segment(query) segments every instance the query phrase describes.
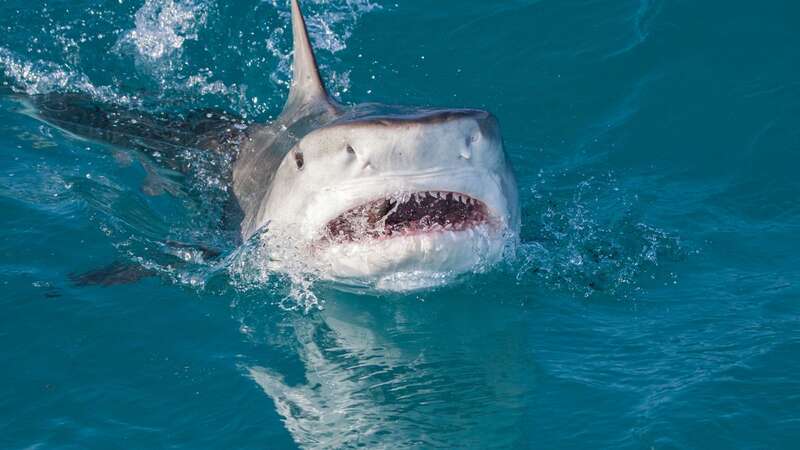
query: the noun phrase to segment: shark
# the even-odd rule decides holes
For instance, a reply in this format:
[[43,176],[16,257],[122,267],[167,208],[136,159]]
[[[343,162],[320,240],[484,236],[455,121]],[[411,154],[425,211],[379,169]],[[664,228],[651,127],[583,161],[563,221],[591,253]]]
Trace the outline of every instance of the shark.
[[[167,118],[110,106],[99,107],[80,95],[52,94],[30,99],[37,117],[74,134],[144,151],[179,172],[187,169],[175,157],[183,147],[199,148],[231,156],[232,164],[228,182],[236,215],[236,235],[244,243],[265,235],[282,243],[269,261],[277,272],[298,267],[298,261],[322,279],[392,291],[407,291],[444,283],[462,274],[485,270],[502,260],[519,235],[520,217],[517,182],[504,147],[498,118],[484,110],[398,106],[373,103],[345,105],[330,95],[325,86],[298,0],[291,0],[293,55],[292,80],[288,98],[280,115],[269,123],[244,123],[218,112],[202,112],[182,118]],[[114,276],[125,279],[125,271]]]

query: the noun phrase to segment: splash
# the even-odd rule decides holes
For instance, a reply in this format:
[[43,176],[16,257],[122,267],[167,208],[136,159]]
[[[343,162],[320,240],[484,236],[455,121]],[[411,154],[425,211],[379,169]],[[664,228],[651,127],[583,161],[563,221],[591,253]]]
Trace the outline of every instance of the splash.
[[[42,13],[49,22],[46,40],[35,38],[26,43],[0,45],[0,67],[9,86],[30,94],[57,92],[83,92],[100,101],[134,106],[149,111],[160,111],[206,107],[224,108],[246,118],[272,118],[282,105],[290,82],[292,51],[288,2],[250,0],[234,7],[235,11],[251,11],[251,16],[236,24],[242,29],[230,29],[224,15],[231,10],[210,0],[146,0],[136,8],[109,6],[92,8],[79,18],[62,9],[57,16],[46,6]],[[356,26],[363,15],[381,7],[369,0],[352,0],[314,1],[303,1],[311,37],[317,50],[323,74],[333,95],[340,97],[350,91],[350,70],[337,68],[337,54],[345,50]],[[108,24],[122,25],[124,20],[133,24],[109,30]],[[137,70],[128,70],[129,61]]]
[[96,86],[85,74],[51,62],[43,61],[27,61],[8,49],[0,47],[0,66],[6,79],[2,84],[15,90],[30,95],[44,94],[58,91],[62,92],[67,91],[84,93],[99,101],[132,106],[137,104],[137,97],[118,93],[112,86]]
[[320,271],[309,258],[303,243],[294,241],[273,230],[265,229],[256,234],[232,253],[224,262],[224,266],[233,287],[242,292],[260,291],[266,289],[277,299],[276,304],[282,309],[288,311],[300,310],[306,313],[323,307],[323,303],[314,292],[314,285],[320,278]]
[[[318,53],[326,53],[334,55],[346,49],[354,29],[361,17],[365,14],[381,8],[379,5],[369,0],[314,0],[303,2],[306,24],[314,47]],[[281,49],[292,47],[287,43],[291,37],[290,28],[279,27],[273,29],[266,43],[267,50],[279,61],[270,77],[271,81],[278,86],[288,87],[291,80],[292,53]],[[324,58],[319,61],[321,70],[332,95],[338,98],[350,90],[350,70],[338,71],[325,62]],[[280,16],[283,23],[289,24],[292,19],[288,10],[281,10]],[[275,0],[271,3],[278,7]]]
[[[523,226],[524,243],[519,247],[515,267],[517,281],[533,278],[555,289],[565,290],[587,297],[602,292],[621,298],[630,297],[642,291],[640,280],[646,275],[655,280],[658,267],[661,263],[683,259],[688,252],[680,238],[658,228],[645,223],[637,217],[638,196],[626,194],[619,186],[613,174],[609,173],[581,181],[567,195],[553,185],[557,176],[548,176],[540,172],[538,181],[530,190],[532,197],[525,208],[528,216]],[[667,275],[669,281],[675,282],[675,275],[671,273]]]
[[133,47],[138,64],[159,68],[160,70],[171,69],[180,62],[181,53],[185,42],[191,40],[198,40],[198,30],[206,23],[208,6],[204,3],[187,0],[146,0],[144,4],[135,14],[135,28],[122,35],[115,46],[116,50]]
[[369,0],[343,0],[335,1],[315,0],[311,3],[318,5],[325,5],[326,9],[323,13],[313,13],[307,20],[307,25],[314,41],[315,47],[332,53],[337,53],[347,48],[346,42],[350,39],[354,26],[362,15],[380,8],[380,6]]

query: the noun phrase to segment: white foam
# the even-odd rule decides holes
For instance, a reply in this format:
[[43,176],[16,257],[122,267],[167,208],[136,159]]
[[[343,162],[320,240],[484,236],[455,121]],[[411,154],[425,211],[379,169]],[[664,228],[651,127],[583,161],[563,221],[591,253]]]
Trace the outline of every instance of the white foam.
[[[318,54],[325,53],[335,54],[345,50],[355,28],[362,16],[367,13],[379,9],[379,5],[369,0],[314,0],[303,2],[304,14],[312,43]],[[280,3],[282,21],[287,25],[273,30],[267,42],[267,49],[279,62],[270,77],[273,82],[280,86],[288,86],[290,81],[292,56],[291,51],[283,51],[284,42],[289,42],[290,33],[288,33],[291,18],[288,9]],[[321,65],[321,71],[332,94],[337,97],[350,90],[350,70],[338,71],[326,65],[323,58],[318,58]]]
[[116,45],[117,50],[131,46],[135,51],[139,63],[156,64],[166,61],[172,61],[179,57],[184,44],[188,40],[198,40],[197,32],[206,23],[207,15],[207,5],[202,2],[196,2],[192,0],[146,0],[144,4],[135,14],[135,27],[122,35]]
[[8,49],[0,46],[0,67],[13,84],[13,87],[30,95],[44,94],[56,91],[63,91],[82,92],[100,101],[121,104],[134,104],[138,100],[134,97],[117,93],[111,86],[95,86],[85,74],[68,69],[55,63],[44,61],[27,61]]

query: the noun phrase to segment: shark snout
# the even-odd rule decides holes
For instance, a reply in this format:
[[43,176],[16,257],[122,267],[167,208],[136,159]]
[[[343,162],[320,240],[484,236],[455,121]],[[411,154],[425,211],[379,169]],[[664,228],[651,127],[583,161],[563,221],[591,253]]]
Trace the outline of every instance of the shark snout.
[[[490,114],[482,111],[445,110],[439,112],[388,118],[382,117],[342,123],[321,131],[319,139],[308,140],[307,148],[326,148],[316,154],[323,160],[329,155],[331,164],[340,163],[343,171],[341,175],[360,173],[371,175],[444,170],[459,170],[470,169],[496,171],[504,160],[498,121]],[[329,147],[341,148],[330,153]]]
[[498,122],[490,113],[477,110],[441,110],[395,116],[371,116],[357,120],[344,121],[317,131],[301,143],[301,150],[305,153],[303,170],[298,174],[307,189],[316,184],[313,195],[315,206],[310,208],[319,219],[328,220],[351,208],[391,196],[429,192],[451,192],[468,196],[484,204],[488,214],[499,222],[510,224],[516,213],[513,174],[506,162]]

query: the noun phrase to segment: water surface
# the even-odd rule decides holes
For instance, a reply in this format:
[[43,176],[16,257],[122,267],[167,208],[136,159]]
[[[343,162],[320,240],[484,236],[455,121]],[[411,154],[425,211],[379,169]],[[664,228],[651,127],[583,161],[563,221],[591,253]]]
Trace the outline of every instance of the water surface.
[[[225,162],[193,153],[194,170],[186,178],[165,172],[141,155],[77,138],[32,118],[8,92],[81,92],[103,102],[174,114],[207,107],[219,107],[250,121],[267,121],[279,112],[286,95],[290,63],[287,2],[240,0],[7,1],[0,5],[0,77],[5,93],[0,99],[0,351],[0,447],[5,448],[433,448],[792,448],[800,437],[800,256],[800,156],[799,7],[784,1],[585,0],[443,1],[307,0],[304,4],[325,79],[341,101],[486,108],[498,116],[521,189],[523,216],[522,242],[515,255],[493,270],[440,289],[405,295],[357,295],[302,277],[265,272],[215,226],[226,191],[219,174]],[[122,260],[146,264],[160,275],[125,287],[77,287],[69,276]],[[169,252],[164,240],[201,243],[224,251],[222,261]]]

